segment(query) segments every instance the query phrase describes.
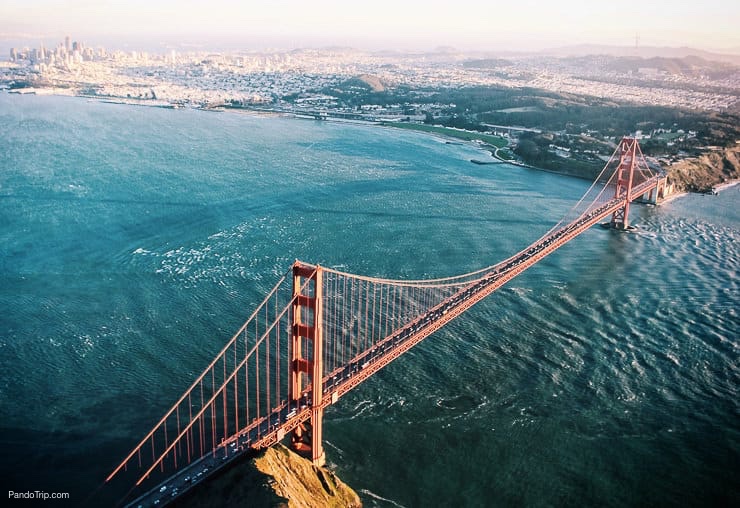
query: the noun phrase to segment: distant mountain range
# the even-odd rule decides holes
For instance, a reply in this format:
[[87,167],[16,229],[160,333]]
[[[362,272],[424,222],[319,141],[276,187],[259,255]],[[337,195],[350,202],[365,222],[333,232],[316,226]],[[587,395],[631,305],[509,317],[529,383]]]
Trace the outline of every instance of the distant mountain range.
[[[618,46],[587,44],[581,44],[547,49],[539,51],[485,50],[464,50],[448,46],[441,46],[427,51],[413,52],[398,50],[373,51],[373,54],[386,57],[403,56],[422,56],[428,59],[453,60],[463,60],[465,66],[471,68],[482,68],[503,67],[512,64],[509,60],[523,57],[546,56],[558,58],[576,58],[596,56],[610,56],[618,59],[647,60],[640,67],[655,67],[673,73],[686,73],[686,67],[707,67],[710,62],[740,66],[740,48],[729,48],[721,52],[715,52],[687,47],[629,46]],[[660,60],[669,60],[672,62],[664,62]]]
[[691,56],[699,57],[709,61],[728,63],[740,66],[740,48],[736,51],[730,50],[736,54],[711,52],[687,47],[668,47],[640,46],[636,47],[624,46],[594,45],[584,44],[547,49],[540,52],[540,54],[561,57],[595,55],[607,55],[619,57],[664,58],[683,58]]
[[739,70],[738,66],[730,63],[710,60],[694,55],[682,57],[660,57],[620,56],[590,55],[592,56],[564,58],[575,63],[580,63],[582,66],[596,68],[600,67],[625,74],[655,71],[674,75],[693,76],[708,76],[714,79],[724,79],[737,76]]

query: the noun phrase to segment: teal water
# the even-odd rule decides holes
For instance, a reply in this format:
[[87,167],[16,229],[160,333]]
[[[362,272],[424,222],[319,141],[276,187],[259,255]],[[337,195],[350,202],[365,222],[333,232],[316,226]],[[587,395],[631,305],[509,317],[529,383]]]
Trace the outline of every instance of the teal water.
[[[477,166],[468,160],[485,156],[476,149],[409,132],[374,127],[233,114],[133,107],[66,98],[0,94],[0,434],[3,448],[0,487],[18,491],[71,492],[72,505],[109,505],[124,493],[101,486],[103,479],[190,383],[296,258],[357,273],[397,278],[453,275],[501,261],[547,231],[587,188],[588,182],[510,166]],[[634,207],[634,235],[596,229],[582,235],[402,357],[327,411],[325,431],[328,460],[343,479],[361,493],[366,506],[697,506],[737,504],[740,499],[740,382],[737,267],[740,254],[739,185],[714,196],[686,196],[659,207]]]

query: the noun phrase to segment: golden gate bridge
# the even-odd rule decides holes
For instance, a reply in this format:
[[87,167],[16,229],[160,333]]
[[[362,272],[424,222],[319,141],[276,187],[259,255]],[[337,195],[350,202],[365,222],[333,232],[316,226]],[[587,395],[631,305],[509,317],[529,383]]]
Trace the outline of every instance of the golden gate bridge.
[[228,343],[166,413],[107,477],[107,483],[117,478],[134,484],[128,495],[144,491],[130,505],[145,506],[170,502],[250,450],[265,448],[289,438],[292,448],[321,466],[325,459],[322,441],[322,423],[324,410],[385,366],[500,287],[598,222],[620,230],[629,229],[629,204],[640,198],[654,203],[664,196],[666,177],[649,167],[635,138],[625,137],[585,194],[561,220],[539,239],[504,261],[472,272],[443,278],[419,280],[399,280],[362,276],[296,260]]

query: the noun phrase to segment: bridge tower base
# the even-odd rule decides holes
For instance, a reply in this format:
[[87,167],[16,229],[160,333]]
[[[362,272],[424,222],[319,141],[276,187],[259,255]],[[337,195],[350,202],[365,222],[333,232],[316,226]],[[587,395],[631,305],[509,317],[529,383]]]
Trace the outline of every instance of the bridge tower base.
[[293,290],[294,300],[292,314],[289,400],[297,405],[304,396],[309,396],[311,410],[310,425],[300,425],[292,434],[291,441],[294,450],[311,459],[316,466],[324,466],[325,456],[322,440],[323,408],[321,404],[323,399],[323,383],[322,268],[305,265],[297,262],[293,266]]
[[673,194],[673,184],[669,182],[667,176],[663,175],[658,177],[657,186],[646,193],[642,195],[637,201],[643,203],[658,205],[662,203],[666,198]]

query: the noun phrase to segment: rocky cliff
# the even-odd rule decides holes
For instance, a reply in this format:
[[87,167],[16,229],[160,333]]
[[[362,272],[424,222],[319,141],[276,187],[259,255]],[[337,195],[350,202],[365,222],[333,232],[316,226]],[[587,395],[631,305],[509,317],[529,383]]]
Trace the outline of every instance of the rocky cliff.
[[704,154],[697,158],[685,159],[672,165],[667,169],[670,182],[674,183],[676,191],[705,192],[710,191],[713,187],[726,181],[740,178],[740,146],[736,146]]
[[361,508],[359,496],[328,469],[314,466],[311,461],[298,456],[283,445],[277,445],[263,451],[249,461],[237,465],[216,478],[202,485],[173,505],[183,508],[245,507],[251,508]]

